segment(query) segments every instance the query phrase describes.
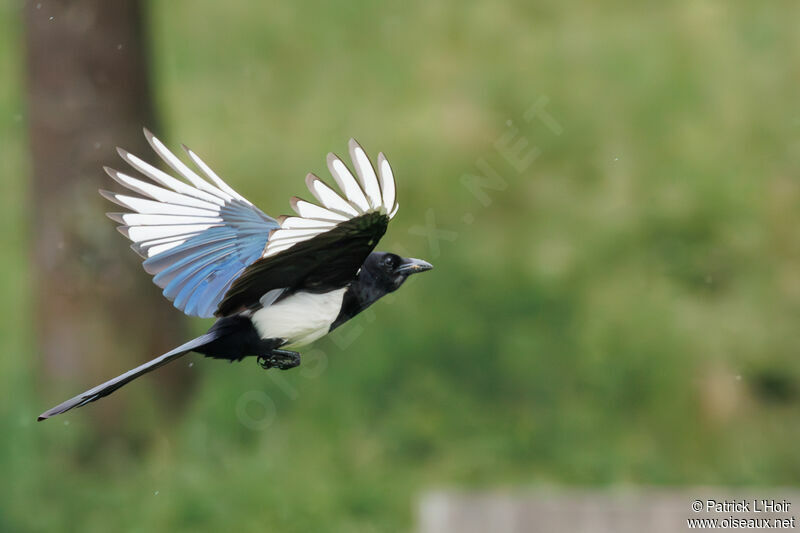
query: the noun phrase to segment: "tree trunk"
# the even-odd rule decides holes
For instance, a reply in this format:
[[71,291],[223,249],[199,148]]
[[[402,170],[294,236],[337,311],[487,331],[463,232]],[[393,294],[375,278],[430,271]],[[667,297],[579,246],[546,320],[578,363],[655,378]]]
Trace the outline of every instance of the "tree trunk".
[[[123,165],[115,151],[117,144],[145,158],[152,153],[141,132],[143,124],[155,129],[153,102],[149,86],[143,10],[138,0],[79,0],[55,2],[26,1],[25,9],[28,93],[32,163],[33,262],[37,337],[42,360],[43,409],[166,351],[185,340],[182,315],[165,300],[104,213],[119,209],[98,196],[97,188],[114,188],[114,184],[101,169],[104,164],[118,168]],[[159,370],[158,375],[131,386],[153,388],[153,380],[158,382],[159,399],[171,400],[169,410],[176,410],[175,401],[185,396],[191,375],[184,365]],[[141,388],[116,394],[87,408],[98,427],[110,432],[118,429],[125,400],[144,398]]]

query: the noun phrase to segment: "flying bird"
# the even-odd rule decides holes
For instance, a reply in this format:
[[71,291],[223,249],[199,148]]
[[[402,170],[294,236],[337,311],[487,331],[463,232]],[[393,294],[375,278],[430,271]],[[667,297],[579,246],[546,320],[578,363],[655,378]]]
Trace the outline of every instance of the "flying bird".
[[47,410],[38,417],[40,421],[105,397],[129,382],[188,353],[195,352],[213,358],[237,361],[253,355],[263,368],[289,369],[301,364],[297,348],[317,340],[401,286],[411,274],[431,270],[429,262],[374,250],[398,210],[395,179],[390,165],[382,153],[377,156],[377,173],[362,147],[352,138],[348,145],[355,176],[338,156],[328,153],[327,166],[341,194],[312,173],[304,181],[318,204],[294,196],[289,203],[297,216],[270,217],[230,187],[189,148],[182,146],[199,173],[193,170],[146,129],[144,133],[151,147],[182,180],[119,148],[118,153],[124,161],[149,181],[106,167],[106,174],[136,195],[99,190],[102,196],[129,211],[106,214],[121,225],[117,229],[132,242],[131,248],[143,258],[143,267],[173,306],[190,316],[218,318],[207,332],[150,361]]

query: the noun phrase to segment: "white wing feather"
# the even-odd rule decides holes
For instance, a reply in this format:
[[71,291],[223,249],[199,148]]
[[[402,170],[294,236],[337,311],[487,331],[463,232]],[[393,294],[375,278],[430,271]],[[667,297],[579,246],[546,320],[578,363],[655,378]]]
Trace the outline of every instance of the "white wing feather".
[[191,158],[209,178],[213,184],[199,176],[179,159],[158,139],[145,129],[145,136],[158,155],[189,184],[170,175],[121,148],[116,149],[121,158],[156,184],[147,182],[105,166],[106,173],[123,186],[147,198],[143,198],[105,191],[100,191],[105,198],[119,205],[134,211],[134,213],[110,213],[109,217],[123,225],[119,227],[120,232],[134,243],[134,249],[147,259],[183,244],[187,240],[213,227],[226,225],[221,213],[222,208],[235,198],[247,204],[252,205],[226,184],[194,154],[187,149]]
[[298,216],[282,218],[280,229],[273,231],[265,248],[263,257],[268,257],[286,250],[299,243],[331,230],[341,223],[369,213],[379,212],[393,218],[397,211],[396,194],[396,186],[390,165],[382,153],[378,157],[378,173],[376,173],[364,150],[355,140],[351,139],[349,143],[349,150],[358,180],[353,175],[344,163],[334,153],[327,156],[327,165],[336,183],[343,194],[342,196],[312,173],[306,177],[306,184],[310,192],[323,206],[317,205],[295,197],[291,202],[291,206]]

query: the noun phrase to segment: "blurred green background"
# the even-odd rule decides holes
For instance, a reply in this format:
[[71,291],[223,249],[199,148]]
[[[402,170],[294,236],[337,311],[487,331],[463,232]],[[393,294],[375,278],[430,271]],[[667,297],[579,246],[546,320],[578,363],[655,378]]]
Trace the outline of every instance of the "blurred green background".
[[[0,531],[406,531],[414,528],[414,502],[425,489],[464,488],[648,485],[797,485],[800,480],[800,327],[800,5],[795,2],[494,2],[151,2],[149,15],[156,97],[168,143],[186,142],[235,188],[270,214],[284,213],[308,170],[325,177],[324,155],[357,136],[370,154],[385,150],[398,178],[401,209],[381,246],[431,260],[437,267],[312,349],[318,364],[270,377],[250,361],[232,365],[191,357],[200,380],[185,412],[176,418],[159,414],[147,377],[121,392],[143,406],[134,444],[124,437],[97,447],[86,408],[42,425],[33,420],[53,399],[38,387],[27,259],[30,235],[27,139],[20,4],[0,1],[0,274],[4,313],[0,331]],[[461,181],[482,157],[507,185],[475,196]],[[521,172],[497,150],[504,135],[526,140],[539,156]],[[431,242],[420,228],[434,220],[441,239]],[[543,104],[550,121],[528,111]],[[194,320],[192,329],[201,333],[209,322]],[[98,211],[96,223],[113,227]]]

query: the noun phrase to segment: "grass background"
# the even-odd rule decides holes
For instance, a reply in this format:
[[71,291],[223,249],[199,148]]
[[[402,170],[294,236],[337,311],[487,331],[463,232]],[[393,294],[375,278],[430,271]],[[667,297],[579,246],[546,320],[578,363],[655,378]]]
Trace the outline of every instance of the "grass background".
[[[250,362],[233,366],[194,358],[200,385],[180,417],[161,415],[147,380],[123,392],[141,405],[141,417],[129,422],[135,436],[97,446],[84,410],[40,426],[32,420],[49,403],[37,384],[26,259],[30,225],[20,4],[4,0],[0,4],[0,286],[4,307],[0,330],[0,520],[1,531],[404,531],[414,528],[414,501],[423,490],[442,487],[468,488],[648,485],[797,485],[800,480],[800,356],[800,132],[798,3],[717,1],[641,2],[320,2],[151,2],[150,12],[154,78],[165,138],[188,144],[244,195],[272,214],[288,212],[287,198],[302,191],[305,171],[324,175],[324,153],[345,151],[347,137],[356,136],[371,154],[383,149],[396,169],[401,209],[381,247],[432,260],[436,268],[317,346],[306,369],[270,377]],[[503,190],[486,190],[488,206],[462,184],[483,157],[507,185]],[[526,139],[540,155],[520,173],[495,147],[504,134]],[[431,215],[448,238],[432,245],[418,230]],[[525,112],[544,101],[561,134]]]

